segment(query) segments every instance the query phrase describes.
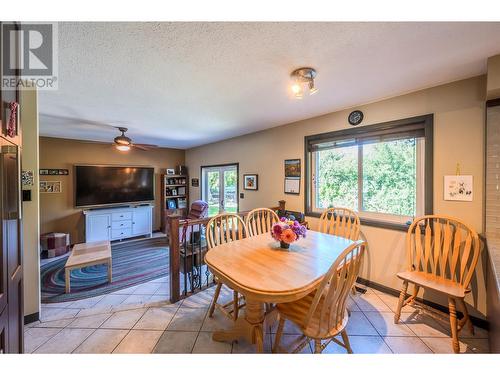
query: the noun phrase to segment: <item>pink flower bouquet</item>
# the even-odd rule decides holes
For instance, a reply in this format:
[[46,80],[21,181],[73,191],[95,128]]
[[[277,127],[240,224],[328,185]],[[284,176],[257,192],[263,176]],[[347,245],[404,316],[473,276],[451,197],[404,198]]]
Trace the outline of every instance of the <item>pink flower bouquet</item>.
[[301,237],[305,237],[307,231],[306,227],[295,220],[290,220],[284,217],[282,217],[279,222],[275,223],[272,227],[271,235],[275,240],[280,242],[280,246],[283,248],[289,248],[289,245]]

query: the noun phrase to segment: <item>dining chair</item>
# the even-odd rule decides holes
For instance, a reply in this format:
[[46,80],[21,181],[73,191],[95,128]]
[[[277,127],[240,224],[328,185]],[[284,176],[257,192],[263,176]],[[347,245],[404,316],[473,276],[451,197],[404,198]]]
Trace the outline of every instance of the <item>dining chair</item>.
[[[230,242],[240,240],[246,237],[247,232],[245,224],[239,215],[230,213],[225,213],[214,216],[207,224],[206,229],[206,234],[208,251],[213,248],[219,245]],[[235,320],[238,318],[239,309],[244,306],[243,297],[239,296],[237,291],[233,291],[233,300],[230,302],[222,305],[217,303],[223,283],[216,278],[216,288],[214,296],[209,309],[209,317],[212,317],[216,307],[225,315],[229,318]]]
[[329,208],[322,213],[319,220],[318,231],[324,233],[338,236],[355,241],[359,239],[360,225],[360,220],[356,212],[347,208],[337,207]]
[[[414,220],[407,231],[406,242],[408,261],[408,267],[407,271],[397,273],[397,277],[404,281],[400,294],[397,308],[394,318],[394,324],[399,323],[402,308],[409,304],[419,304],[416,298],[420,288],[432,290],[448,296],[449,316],[452,338],[452,347],[455,353],[459,352],[458,333],[466,324],[473,335],[474,329],[464,299],[467,294],[471,291],[469,286],[479,258],[480,246],[478,235],[472,228],[457,219],[445,216],[427,215]],[[456,309],[457,301],[463,310],[463,318],[457,321],[457,314]],[[407,298],[407,291],[409,283],[414,285],[413,293]]]
[[[324,211],[320,217],[318,227],[318,231],[323,233],[330,234],[356,241],[359,239],[360,227],[360,219],[356,212],[347,208],[339,207],[332,207]],[[356,284],[354,284],[351,291],[354,296],[356,293]]]
[[[332,341],[346,349],[348,353],[352,353],[346,329],[349,317],[347,311],[347,297],[358,275],[365,250],[366,242],[362,241],[356,241],[344,250],[337,258],[331,266],[316,291],[296,301],[287,303],[280,303],[276,305],[279,315],[279,323],[272,352],[278,351],[285,321],[289,320],[300,328],[305,337],[303,341],[295,348],[294,353],[300,352],[312,339],[315,343],[314,352],[321,353],[328,344]],[[342,341],[336,338],[339,333],[342,337]],[[324,344],[321,340],[327,340]]]
[[269,232],[272,230],[272,225],[280,220],[278,216],[272,209],[267,208],[258,208],[249,212],[246,217],[245,222],[248,232],[249,237]]

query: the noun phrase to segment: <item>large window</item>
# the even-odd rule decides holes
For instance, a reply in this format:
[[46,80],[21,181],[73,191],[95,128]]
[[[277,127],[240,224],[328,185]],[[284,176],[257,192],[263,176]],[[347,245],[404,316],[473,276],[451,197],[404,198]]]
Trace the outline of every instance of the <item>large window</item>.
[[364,223],[402,228],[407,221],[432,211],[432,115],[306,137],[306,168],[307,173],[306,208],[307,214],[316,216],[329,207],[346,207],[356,210]]

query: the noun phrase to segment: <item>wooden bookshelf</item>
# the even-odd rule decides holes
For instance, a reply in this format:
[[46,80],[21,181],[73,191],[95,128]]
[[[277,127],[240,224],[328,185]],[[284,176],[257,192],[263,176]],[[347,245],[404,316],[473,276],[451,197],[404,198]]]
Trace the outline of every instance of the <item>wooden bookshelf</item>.
[[189,179],[188,175],[180,175],[162,174],[161,178],[162,210],[162,228],[164,228],[166,223],[166,216],[169,215],[176,214],[187,217],[189,200]]

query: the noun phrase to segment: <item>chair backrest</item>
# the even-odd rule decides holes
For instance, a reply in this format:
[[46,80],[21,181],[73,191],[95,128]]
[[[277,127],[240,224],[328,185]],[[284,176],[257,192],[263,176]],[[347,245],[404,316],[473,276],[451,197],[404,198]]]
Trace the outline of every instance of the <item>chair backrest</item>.
[[202,200],[195,200],[191,205],[190,210],[187,216],[188,219],[200,219],[204,218],[208,216],[208,203]]
[[264,233],[271,232],[273,224],[279,221],[278,215],[272,210],[268,208],[258,208],[249,212],[246,218],[245,222],[248,232],[248,236],[250,237]]
[[316,292],[304,322],[305,330],[317,337],[329,337],[332,333],[337,332],[342,329],[346,312],[346,302],[359,273],[363,256],[365,251],[366,242],[362,241],[356,241],[342,252],[332,265],[324,277]]
[[206,229],[206,233],[208,249],[210,249],[214,247],[225,243],[242,239],[246,237],[246,226],[242,219],[239,215],[230,213],[225,213],[214,216],[207,224]]
[[357,214],[350,209],[338,207],[326,209],[321,215],[319,220],[318,231],[323,233],[335,235],[355,241],[359,239],[360,225],[360,220]]
[[407,239],[408,264],[409,270],[424,272],[457,282],[467,288],[470,282],[479,257],[480,245],[478,234],[470,227],[457,219],[445,216],[427,215],[415,219],[409,228],[407,234]]

